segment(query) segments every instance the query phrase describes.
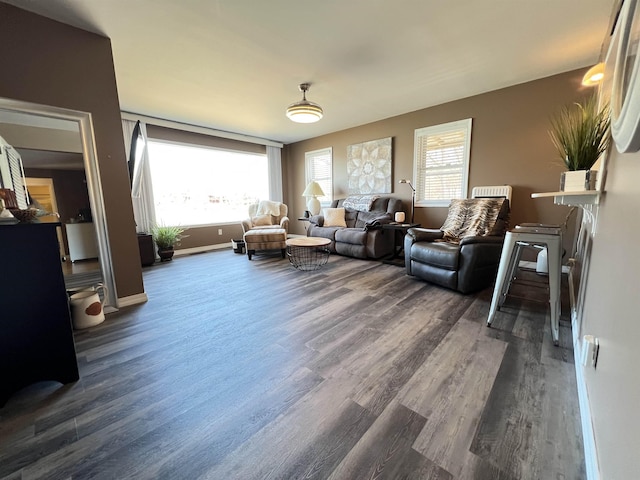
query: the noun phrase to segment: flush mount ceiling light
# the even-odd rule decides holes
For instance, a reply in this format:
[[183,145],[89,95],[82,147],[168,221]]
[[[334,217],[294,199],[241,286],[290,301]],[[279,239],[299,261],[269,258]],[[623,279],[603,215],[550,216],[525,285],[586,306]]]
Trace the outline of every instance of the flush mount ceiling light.
[[589,69],[584,76],[582,82],[582,86],[594,86],[600,83],[604,76],[605,65],[604,62],[600,62]]
[[300,101],[292,104],[287,108],[286,113],[287,117],[293,121],[299,123],[311,123],[316,122],[323,117],[323,111],[320,106],[312,102],[306,101],[306,93],[309,89],[310,85],[309,83],[304,83],[299,85],[299,90],[303,92],[303,99]]

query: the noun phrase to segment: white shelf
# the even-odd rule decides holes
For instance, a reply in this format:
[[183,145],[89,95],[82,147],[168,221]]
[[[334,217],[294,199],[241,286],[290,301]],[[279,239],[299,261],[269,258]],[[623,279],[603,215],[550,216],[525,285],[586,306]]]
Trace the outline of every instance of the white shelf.
[[532,193],[530,198],[540,198],[553,197],[556,204],[561,205],[576,206],[593,205],[598,204],[602,192],[595,190],[590,190],[586,191],[562,191],[552,192]]

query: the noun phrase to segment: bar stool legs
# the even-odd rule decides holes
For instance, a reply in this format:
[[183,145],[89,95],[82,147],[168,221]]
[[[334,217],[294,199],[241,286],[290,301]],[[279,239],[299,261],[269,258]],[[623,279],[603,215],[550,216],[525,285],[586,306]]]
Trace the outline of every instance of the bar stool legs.
[[490,327],[495,317],[496,313],[504,303],[509,290],[516,275],[522,251],[525,246],[535,245],[547,247],[548,255],[548,269],[550,316],[551,332],[554,345],[559,345],[559,320],[561,309],[560,298],[562,242],[561,230],[557,228],[518,227],[506,234],[487,322],[487,326]]
[[561,273],[561,243],[558,248],[548,248],[548,260],[549,270],[548,274],[550,301],[550,305],[551,331],[554,345],[559,346],[559,319],[561,310],[560,295]]

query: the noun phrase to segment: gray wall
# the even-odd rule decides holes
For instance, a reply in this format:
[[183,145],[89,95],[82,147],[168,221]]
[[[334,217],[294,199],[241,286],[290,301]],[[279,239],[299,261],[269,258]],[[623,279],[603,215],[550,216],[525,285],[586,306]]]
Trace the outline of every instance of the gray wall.
[[615,150],[609,161],[604,195],[599,208],[597,228],[592,247],[584,307],[582,334],[591,334],[599,337],[600,351],[596,370],[589,367],[584,369],[602,480],[625,480],[640,477],[640,377],[638,371],[640,364],[640,251],[640,153],[618,154]]

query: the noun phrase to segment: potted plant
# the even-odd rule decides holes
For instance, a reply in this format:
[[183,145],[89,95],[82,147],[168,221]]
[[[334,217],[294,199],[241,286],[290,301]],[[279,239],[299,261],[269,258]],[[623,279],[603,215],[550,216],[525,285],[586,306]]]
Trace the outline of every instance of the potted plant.
[[179,245],[180,239],[187,237],[183,234],[185,229],[178,226],[171,226],[157,225],[152,228],[152,237],[158,248],[158,254],[160,257],[161,261],[171,260],[174,254],[174,245]]
[[593,95],[582,101],[564,107],[551,121],[550,137],[568,171],[563,173],[560,190],[569,191],[588,190],[593,188],[597,172],[590,170],[599,158],[609,147],[611,139],[610,130],[610,114],[608,104],[599,109],[597,97]]

